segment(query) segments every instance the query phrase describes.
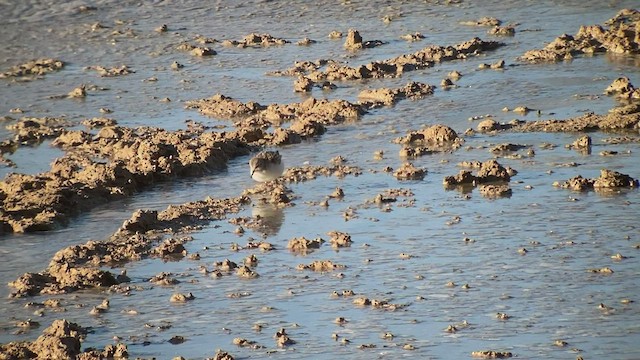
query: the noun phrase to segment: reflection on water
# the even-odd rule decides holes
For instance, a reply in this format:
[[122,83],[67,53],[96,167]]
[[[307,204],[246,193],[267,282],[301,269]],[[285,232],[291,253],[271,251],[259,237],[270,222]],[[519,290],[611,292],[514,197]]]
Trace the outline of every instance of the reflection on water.
[[282,207],[260,201],[252,203],[251,212],[252,216],[255,218],[259,226],[255,230],[262,234],[263,237],[269,237],[276,236],[280,230],[284,221],[284,212]]

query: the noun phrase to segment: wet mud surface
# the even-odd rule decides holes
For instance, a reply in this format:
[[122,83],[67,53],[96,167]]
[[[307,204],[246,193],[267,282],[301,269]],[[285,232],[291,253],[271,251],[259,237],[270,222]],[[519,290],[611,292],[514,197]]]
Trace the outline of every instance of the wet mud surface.
[[[635,220],[638,211],[640,104],[638,46],[640,16],[637,10],[588,5],[589,16],[602,24],[583,25],[573,6],[562,7],[547,29],[539,29],[522,13],[489,4],[492,13],[482,17],[473,4],[391,4],[379,12],[363,4],[342,4],[340,11],[320,5],[250,4],[287,21],[232,5],[216,7],[214,16],[236,26],[209,31],[200,23],[179,24],[190,11],[179,9],[172,25],[148,16],[128,21],[102,1],[96,6],[60,7],[53,17],[76,19],[51,32],[66,51],[53,46],[37,60],[8,58],[0,63],[0,82],[8,100],[1,103],[0,159],[6,175],[0,182],[2,256],[5,260],[0,356],[4,359],[203,358],[394,357],[457,358],[633,358],[637,320],[637,252],[640,247]],[[276,180],[252,182],[248,158],[266,149],[279,151],[286,169]],[[328,11],[334,18],[299,31],[290,11],[309,21],[309,11]],[[52,24],[35,1],[26,11],[15,4],[15,17],[32,15],[27,22]],[[95,55],[79,55],[78,45],[60,40],[71,34],[97,50]],[[578,33],[554,38],[565,17]],[[436,10],[432,26],[417,25],[422,12]],[[20,239],[38,239],[33,250],[20,249]],[[366,11],[368,19],[350,20],[357,11]],[[5,40],[19,49],[13,32]],[[241,25],[253,18],[255,29]],[[573,80],[552,80],[559,74]],[[545,49],[527,50],[546,42]],[[159,11],[174,12],[163,4]]]

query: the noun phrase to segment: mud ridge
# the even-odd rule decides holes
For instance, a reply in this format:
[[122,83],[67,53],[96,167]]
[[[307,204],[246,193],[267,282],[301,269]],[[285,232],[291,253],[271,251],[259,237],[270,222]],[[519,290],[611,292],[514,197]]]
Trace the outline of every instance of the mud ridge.
[[552,62],[570,59],[577,55],[601,53],[607,52],[621,54],[636,54],[640,52],[640,27],[640,11],[633,9],[623,9],[613,18],[604,23],[607,26],[599,25],[581,26],[576,35],[563,34],[541,49],[530,50],[520,57],[521,61],[536,62]]

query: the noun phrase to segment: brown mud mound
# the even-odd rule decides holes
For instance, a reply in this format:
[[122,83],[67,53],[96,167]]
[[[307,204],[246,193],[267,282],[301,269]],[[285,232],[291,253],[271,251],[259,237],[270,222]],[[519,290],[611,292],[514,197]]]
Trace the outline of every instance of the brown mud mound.
[[[247,189],[243,191],[243,196],[260,195],[259,203],[271,204],[280,207],[288,206],[292,205],[293,196],[291,190],[278,180],[273,181],[269,181],[258,184],[252,188]],[[282,177],[280,181],[285,181],[286,177]]]
[[419,41],[425,39],[425,36],[419,32],[414,32],[416,33],[410,33],[400,36],[401,39],[411,42]]
[[326,176],[335,176],[338,178],[342,178],[348,175],[352,175],[357,176],[362,174],[362,169],[358,167],[339,164],[340,165],[324,166],[313,166],[309,165],[301,167],[293,167],[286,170],[282,177],[284,181],[289,182],[297,183],[316,179],[319,175]]
[[310,270],[318,272],[328,272],[336,270],[345,269],[346,267],[345,265],[337,264],[329,260],[316,260],[309,264],[301,264],[297,265],[297,270]]
[[388,300],[375,299],[371,299],[366,297],[360,296],[362,297],[358,297],[352,301],[353,304],[360,307],[370,307],[374,309],[378,309],[390,311],[394,311],[405,307],[407,305],[390,303]]
[[498,26],[502,24],[502,21],[496,18],[492,17],[482,17],[481,19],[475,20],[464,21],[460,22],[460,24],[468,26],[490,27],[493,27]]
[[601,172],[600,177],[593,179],[584,178],[579,175],[564,182],[554,182],[553,186],[579,191],[585,191],[590,190],[603,191],[622,188],[636,188],[640,186],[639,180],[618,172],[606,169],[602,169]]
[[511,352],[496,351],[490,350],[484,350],[480,351],[473,351],[471,354],[472,357],[482,358],[485,359],[495,359],[510,358],[513,356]]
[[93,70],[97,72],[100,77],[111,77],[127,75],[136,72],[129,68],[128,66],[124,65],[117,67],[108,68],[100,65],[92,66],[84,68],[87,70]]
[[521,144],[506,143],[502,143],[502,144],[495,145],[490,151],[495,154],[507,153],[514,152],[527,148],[530,148],[530,146]]
[[392,189],[387,189],[383,192],[376,195],[373,199],[369,199],[365,201],[365,204],[375,204],[379,206],[384,204],[397,203],[399,198],[404,198],[400,206],[404,206],[407,207],[412,206],[415,202],[415,195],[410,189],[402,188],[390,188]]
[[512,191],[508,185],[501,185],[490,184],[486,185],[480,185],[480,194],[485,197],[490,199],[494,199],[504,197],[511,197]]
[[277,45],[283,45],[291,42],[281,38],[277,38],[267,33],[264,34],[252,33],[247,35],[241,40],[226,40],[222,41],[222,46],[234,46],[242,48],[249,47],[267,47]]
[[[374,78],[397,77],[408,71],[412,71],[431,67],[436,63],[465,58],[478,55],[484,52],[493,50],[505,44],[497,42],[485,41],[475,38],[469,41],[453,46],[442,46],[432,45],[411,54],[406,54],[390,59],[373,62],[355,67],[346,66],[334,61],[325,60],[315,63],[296,63],[294,68],[283,71],[274,72],[273,75],[304,75],[315,82],[324,81],[342,81]],[[326,71],[319,70],[326,65]]]
[[587,135],[583,135],[577,139],[571,144],[566,145],[565,147],[571,149],[578,150],[576,151],[591,153],[592,141],[591,137]]
[[349,29],[344,45],[344,48],[348,50],[356,50],[376,47],[384,44],[385,43],[379,40],[363,41],[363,39],[358,31],[354,29]]
[[436,152],[453,151],[459,148],[464,141],[453,129],[445,125],[437,124],[417,131],[413,131],[403,137],[396,138],[393,142],[405,145],[400,151],[400,157],[415,157]]
[[[314,98],[310,98],[302,103],[261,105],[255,102],[244,103],[222,95],[216,95],[210,98],[187,102],[187,107],[199,110],[202,114],[223,119],[236,120],[234,124],[238,129],[237,134],[245,134],[241,137],[247,142],[263,145],[270,144],[274,145],[299,142],[299,139],[320,135],[325,132],[324,126],[356,120],[367,111],[366,107],[359,104],[353,104],[344,100],[318,100]],[[265,132],[269,127],[278,127],[272,134]],[[279,127],[285,122],[291,123],[288,129]]]
[[398,180],[422,180],[426,176],[427,170],[420,168],[415,167],[412,163],[406,162],[401,167],[396,170],[393,174]]
[[103,351],[92,349],[81,351],[81,343],[88,332],[85,328],[65,320],[55,320],[49,327],[43,330],[42,335],[32,342],[13,342],[6,344],[0,345],[0,358],[9,360],[28,359],[76,359],[87,360],[113,358],[117,359],[128,358],[128,353],[126,345],[120,343],[115,345],[107,345]]
[[614,95],[620,99],[632,100],[636,100],[640,99],[640,89],[636,89],[630,81],[628,77],[624,76],[616,79],[605,89],[604,93],[607,95]]
[[[191,55],[196,56],[202,57],[207,56],[217,55],[217,52],[209,47],[205,46],[201,46],[193,45],[189,43],[185,42],[186,43],[182,43],[176,47],[177,50],[190,53]],[[180,68],[180,66],[176,64],[175,68]]]
[[80,123],[90,129],[94,129],[99,128],[116,126],[117,125],[117,121],[113,119],[109,118],[101,117],[94,117],[96,118],[86,119],[84,120]]
[[[204,174],[212,170],[224,168],[228,159],[249,153],[249,147],[238,132],[222,133],[182,130],[172,132],[156,128],[142,127],[135,129],[114,126],[102,128],[96,136],[83,131],[63,131],[52,143],[69,153],[63,157],[56,159],[52,164],[51,170],[37,175],[9,174],[0,184],[0,198],[2,205],[0,212],[0,227],[3,231],[24,232],[49,230],[66,224],[69,217],[107,201],[129,195],[155,182],[172,179],[178,176],[194,176]],[[107,159],[100,162],[97,158]]]
[[576,55],[610,52],[621,54],[636,54],[640,52],[640,12],[634,9],[623,9],[613,18],[606,22],[607,27],[599,25],[581,26],[577,34],[573,36],[566,34],[561,35],[542,49],[527,51],[520,59],[526,61],[534,62],[555,61],[572,58]]
[[13,77],[18,78],[21,80],[29,80],[41,78],[44,74],[62,69],[64,65],[63,61],[49,58],[44,58],[42,59],[33,60],[24,64],[13,66],[12,68],[5,72],[0,73],[0,78],[4,78]]
[[48,117],[37,118],[35,117],[22,117],[15,123],[6,126],[7,129],[14,133],[12,143],[16,145],[31,145],[38,144],[47,139],[51,139],[56,137],[63,133],[65,127],[70,126],[70,122],[64,118]]
[[347,233],[336,231],[332,231],[328,233],[327,233],[330,237],[329,243],[330,241],[332,248],[350,247],[352,243],[351,235]]
[[561,120],[554,119],[526,122],[519,122],[508,127],[514,131],[529,132],[579,132],[601,130],[621,130],[638,128],[640,121],[640,113],[623,114],[613,113],[605,115],[600,115],[589,113],[582,116]]
[[417,82],[410,82],[405,87],[392,89],[388,88],[368,89],[361,91],[358,97],[361,100],[388,105],[392,105],[402,99],[408,98],[409,99],[419,99],[425,96],[433,94],[435,88],[434,86]]
[[[482,163],[478,162],[461,163],[462,166],[476,168],[478,173],[474,176],[470,170],[461,170],[457,175],[451,176],[447,176],[443,179],[443,183],[446,189],[452,189],[458,187],[465,187],[472,188],[481,184],[494,183],[508,183],[513,175],[518,172],[508,167],[504,167],[495,160],[491,159]],[[511,190],[504,184],[491,184],[496,186],[483,188],[482,194],[489,197],[500,196],[510,196]]]
[[512,24],[507,26],[496,26],[491,29],[487,31],[487,34],[497,36],[514,36],[516,31],[515,32],[515,28]]
[[302,237],[294,238],[289,240],[287,247],[290,251],[295,252],[302,253],[304,254],[315,249],[319,249],[321,245],[326,241],[324,239],[318,238],[312,240]]
[[494,133],[499,131],[511,129],[519,123],[519,121],[513,121],[507,124],[503,123],[500,123],[493,119],[486,119],[477,124],[477,131],[481,133]]
[[163,239],[163,234],[189,230],[210,221],[224,219],[228,213],[236,213],[250,201],[246,196],[228,199],[207,199],[169,207],[161,212],[137,210],[111,238],[103,241],[89,241],[84,244],[71,246],[58,251],[53,257],[45,271],[38,273],[26,273],[8,285],[14,288],[11,297],[21,297],[48,294],[68,293],[86,288],[102,288],[128,281],[126,277],[114,275],[110,272],[99,269],[100,266],[112,266],[142,259],[151,256],[184,256],[184,248],[181,244],[191,238],[186,237]]

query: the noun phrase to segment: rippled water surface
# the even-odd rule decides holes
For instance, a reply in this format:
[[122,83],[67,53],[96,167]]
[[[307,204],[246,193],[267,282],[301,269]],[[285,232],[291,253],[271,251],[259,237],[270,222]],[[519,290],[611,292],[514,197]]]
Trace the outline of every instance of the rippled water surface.
[[[55,57],[67,62],[67,67],[38,81],[16,82],[0,79],[0,114],[16,117],[9,109],[22,108],[27,116],[64,116],[72,122],[101,115],[99,108],[112,108],[110,116],[125,126],[149,125],[180,130],[189,118],[209,124],[228,124],[184,108],[184,102],[220,93],[242,100],[265,104],[299,102],[309,97],[292,92],[293,78],[266,76],[269,71],[287,69],[297,60],[334,59],[356,65],[413,52],[431,44],[453,45],[475,37],[494,40],[486,28],[462,26],[458,22],[492,16],[516,25],[516,36],[498,39],[508,46],[468,60],[443,63],[426,70],[405,73],[401,78],[338,83],[334,92],[313,91],[312,96],[355,101],[362,88],[399,87],[412,80],[437,85],[453,69],[462,73],[458,88],[371,111],[358,122],[329,127],[327,133],[314,141],[278,148],[288,166],[325,165],[338,154],[363,170],[362,176],[333,177],[292,185],[296,206],[280,209],[248,207],[236,216],[262,215],[271,219],[266,239],[278,249],[267,254],[252,250],[230,251],[230,245],[264,237],[249,230],[242,236],[234,234],[236,226],[222,220],[194,234],[186,249],[200,254],[202,259],[168,262],[145,260],[124,265],[134,285],[142,287],[128,296],[83,292],[61,297],[65,312],[48,311],[38,319],[42,326],[19,335],[13,323],[36,316],[24,304],[35,299],[8,299],[10,288],[0,286],[0,342],[35,339],[52,320],[63,317],[93,329],[82,347],[102,347],[119,337],[134,358],[208,357],[220,347],[238,358],[387,358],[408,357],[437,359],[470,358],[472,351],[487,349],[510,351],[520,358],[576,359],[636,359],[640,332],[640,269],[638,259],[640,199],[637,189],[612,193],[572,192],[551,185],[578,175],[594,178],[603,167],[640,178],[639,142],[611,145],[602,140],[619,134],[591,133],[595,146],[590,156],[564,148],[582,134],[506,133],[466,137],[465,147],[455,152],[421,157],[412,162],[429,170],[424,180],[401,182],[381,169],[402,165],[394,139],[424,125],[444,123],[461,133],[477,125],[472,116],[492,114],[500,121],[569,118],[589,111],[604,114],[617,103],[601,92],[621,74],[640,84],[639,57],[601,55],[555,64],[531,65],[516,61],[527,49],[540,48],[563,33],[575,34],[580,25],[603,23],[622,8],[636,6],[636,1],[478,1],[442,2],[390,1],[291,2],[103,1],[0,1],[0,71],[38,57]],[[1,236],[0,241],[0,280],[5,284],[27,271],[43,271],[54,252],[66,246],[109,237],[137,208],[164,210],[168,205],[211,197],[232,197],[252,185],[245,157],[232,160],[225,171],[159,184],[126,200],[106,204],[73,220],[69,227],[46,233]],[[459,161],[491,159],[490,145],[509,142],[531,146],[536,157],[497,159],[519,172],[511,181],[512,197],[495,200],[483,198],[476,189],[469,194],[442,189],[442,177],[457,174]],[[213,44],[218,56],[197,59],[174,48],[198,35],[221,39],[240,39],[253,31],[289,39],[292,44],[261,49],[226,48]],[[46,142],[36,147],[23,147],[7,157],[16,162],[17,168],[0,168],[0,176],[11,172],[36,173],[47,170],[52,159],[63,154]],[[237,262],[254,252],[259,257],[258,279],[242,280],[233,275],[215,279],[201,274],[197,268],[227,258]],[[353,246],[335,251],[327,244],[306,255],[293,255],[285,247],[293,237],[324,238],[333,230],[350,233]],[[380,39],[388,44],[354,53],[343,50],[343,41],[327,39],[330,31],[357,28],[366,40]],[[332,298],[331,293],[344,290],[403,306],[394,311],[357,307],[350,298]],[[415,204],[403,199],[384,207],[366,202],[389,188],[411,189]],[[296,265],[324,259],[348,266],[340,271],[322,274],[296,270]],[[123,77],[101,78],[85,66],[119,66],[125,64],[137,72]],[[48,97],[67,93],[81,84],[96,85],[103,91],[91,91],[84,100],[55,100]],[[147,280],[161,271],[173,272],[180,283],[170,287],[152,286]],[[277,348],[272,334],[284,327],[296,344],[283,349]],[[172,305],[168,299],[173,292],[192,292],[196,299],[183,305]],[[89,309],[109,297],[112,309],[98,316],[89,315]],[[236,347],[231,341],[240,336],[265,347],[256,349]],[[501,110],[520,105],[541,110],[525,116]],[[346,197],[318,206],[337,186],[343,189]],[[478,70],[479,63],[507,62],[505,70]],[[416,31],[426,35],[425,40],[409,43],[399,37]],[[612,267],[612,275],[592,274],[588,269]],[[307,47],[294,44],[306,36],[319,42]],[[346,222],[342,215],[351,206],[358,216]],[[187,341],[174,346],[167,340],[178,334]],[[617,157],[598,156],[601,150],[618,150]],[[179,72],[169,69],[174,60],[186,65]],[[110,28],[96,32],[90,30],[96,21]],[[628,257],[620,262],[610,259],[616,252]],[[133,30],[133,35],[114,35],[115,30]],[[169,25],[166,34],[153,31],[162,24]],[[10,138],[11,132],[0,128],[0,139]],[[451,334],[444,329],[457,323],[459,331]],[[374,160],[376,150],[384,150],[384,159]],[[498,312],[512,316],[506,320],[495,319]],[[255,323],[264,324],[261,333],[252,329]],[[568,342],[564,348],[554,345],[556,339]],[[80,11],[82,5],[95,6],[95,10]],[[344,317],[348,322],[337,325],[335,318]],[[162,332],[157,326],[172,325]]]

